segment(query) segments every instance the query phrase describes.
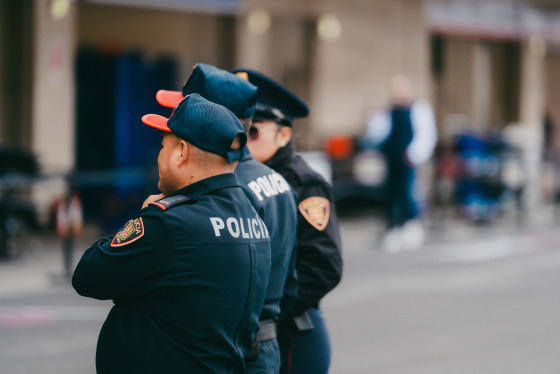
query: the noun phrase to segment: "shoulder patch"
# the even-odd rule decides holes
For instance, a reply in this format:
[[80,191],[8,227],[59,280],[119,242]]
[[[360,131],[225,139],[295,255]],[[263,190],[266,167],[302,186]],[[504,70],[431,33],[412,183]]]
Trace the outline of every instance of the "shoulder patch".
[[126,245],[131,243],[141,238],[144,234],[144,229],[143,222],[141,217],[133,219],[127,222],[123,229],[116,234],[111,243],[111,247],[117,247]]
[[317,196],[313,196],[315,197],[310,197],[302,201],[299,205],[299,209],[305,219],[314,227],[319,231],[323,231],[326,227],[328,223],[330,215],[330,202],[325,198]]
[[176,205],[180,204],[184,202],[194,200],[189,197],[182,195],[178,195],[174,196],[166,197],[164,198],[156,201],[149,204],[149,205],[153,205],[163,210],[169,209],[170,208]]

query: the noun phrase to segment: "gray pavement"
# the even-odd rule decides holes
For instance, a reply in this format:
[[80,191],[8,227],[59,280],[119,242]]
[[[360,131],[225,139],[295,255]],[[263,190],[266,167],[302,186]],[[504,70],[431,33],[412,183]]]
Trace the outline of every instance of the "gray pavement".
[[[63,244],[55,235],[46,235],[36,239],[33,243],[35,248],[22,248],[20,255],[14,258],[8,260],[0,261],[0,299],[6,297],[21,295],[27,293],[34,293],[51,290],[59,285],[63,286],[66,282],[64,278],[65,269],[62,252]],[[73,264],[76,264],[84,249],[92,243],[97,232],[92,228],[88,228],[84,235],[76,239],[73,254]]]
[[[427,222],[428,240],[420,251],[385,254],[378,245],[383,229],[380,221],[370,214],[346,216],[341,219],[345,266],[343,279],[340,285],[326,297],[322,306],[332,339],[332,373],[355,374],[381,373],[386,374],[455,374],[470,373],[497,374],[560,373],[559,315],[560,309],[557,287],[560,282],[560,235],[552,209],[543,209],[525,220],[503,219],[490,225],[478,226],[451,219]],[[97,336],[112,303],[79,297],[64,277],[62,245],[55,237],[41,239],[42,248],[23,253],[20,258],[0,263],[0,374],[48,374],[95,373],[94,359]],[[90,228],[77,242],[74,257],[75,264],[84,250],[100,235]]]
[[[62,252],[62,243],[55,237],[48,236],[34,241],[35,248],[23,248],[20,257],[0,262],[0,374],[48,374],[95,373],[95,350],[97,338],[102,324],[112,303],[82,298],[74,292],[66,275]],[[81,253],[92,242],[93,230],[88,230],[83,237],[77,240],[73,264],[77,262]]]
[[428,242],[419,251],[385,254],[377,245],[379,231],[371,229],[376,223],[368,218],[344,219],[342,233],[345,252],[345,272],[342,283],[324,299],[323,308],[331,336],[333,354],[331,372],[346,374],[382,373],[387,374],[471,374],[475,373],[496,374],[560,373],[560,323],[560,300],[557,296],[557,288],[560,281],[560,236],[552,209],[545,209],[523,221],[505,219],[482,227],[455,221],[432,223]]

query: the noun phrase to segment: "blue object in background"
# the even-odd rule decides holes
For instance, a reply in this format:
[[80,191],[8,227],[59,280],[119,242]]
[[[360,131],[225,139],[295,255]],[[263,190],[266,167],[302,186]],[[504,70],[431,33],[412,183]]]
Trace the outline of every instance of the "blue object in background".
[[[108,232],[112,233],[120,228],[125,221],[136,215],[143,201],[148,195],[157,193],[157,156],[161,145],[161,132],[144,125],[140,120],[144,114],[153,113],[169,116],[172,111],[159,105],[156,101],[155,96],[158,89],[175,89],[177,62],[173,58],[163,57],[148,60],[141,52],[127,52],[117,56],[98,49],[84,48],[78,52],[77,67],[77,139],[76,156],[77,172],[85,176],[78,188],[84,202],[84,217],[101,223]],[[102,177],[90,177],[90,172],[101,172]]]
[[158,104],[155,98],[158,90],[164,88],[173,87],[175,79],[175,62],[168,58],[159,58],[153,61],[145,59],[142,54],[135,52],[129,52],[120,57],[116,62],[115,99],[115,140],[114,147],[115,159],[114,168],[119,169],[146,169],[145,174],[133,179],[124,177],[114,180],[114,193],[123,201],[122,208],[114,218],[116,229],[128,219],[135,216],[144,200],[148,195],[158,193],[157,186],[157,156],[161,146],[162,132],[145,125],[141,121],[142,116],[149,113],[159,114],[165,116],[169,115],[169,109]]
[[[153,62],[147,61],[138,53],[128,53],[119,58],[116,64],[115,99],[115,164],[115,168],[143,168],[155,162],[161,143],[161,132],[142,123],[141,119],[144,114],[153,113],[165,116],[169,115],[169,110],[159,105],[155,98],[157,90],[173,86],[175,68],[173,61],[166,59],[159,59]],[[119,180],[114,184],[117,194],[124,196],[139,187],[138,181],[130,180]]]
[[506,146],[500,137],[490,134],[481,135],[464,133],[457,136],[456,149],[460,157],[462,166],[456,192],[461,213],[470,220],[490,220],[496,217],[500,212],[501,195],[504,190],[501,179],[501,164],[500,153]]

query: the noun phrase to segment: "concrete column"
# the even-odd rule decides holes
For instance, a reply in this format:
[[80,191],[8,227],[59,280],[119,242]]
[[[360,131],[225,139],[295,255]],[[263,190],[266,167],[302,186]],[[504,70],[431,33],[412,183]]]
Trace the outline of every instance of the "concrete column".
[[52,9],[53,1],[39,0],[35,2],[34,57],[34,80],[32,148],[38,157],[43,171],[48,172],[64,172],[73,168],[75,161],[75,92],[74,67],[75,45],[74,41],[76,4],[74,1],[58,2],[62,4],[67,3],[68,8],[65,12],[64,5],[57,11]]
[[544,68],[545,46],[543,41],[535,37],[525,42],[522,48],[522,65],[521,74],[522,78],[521,85],[521,106],[520,119],[522,123],[527,124],[539,129],[543,119],[544,98],[545,94],[544,79]]
[[267,58],[269,49],[270,34],[272,25],[272,16],[268,11],[259,8],[257,9],[252,9],[238,18],[236,26],[236,59],[235,63],[236,67],[249,67],[269,73],[269,62]]
[[[34,5],[34,60],[33,73],[34,77],[33,104],[33,121],[31,141],[33,151],[37,156],[43,174],[64,173],[71,171],[75,165],[75,80],[74,68],[75,46],[75,23],[77,2],[71,0],[65,1],[57,1],[35,0]],[[56,198],[63,195],[66,185],[63,179],[56,177],[35,185],[34,198],[40,215],[47,215],[49,204]]]
[[523,146],[524,150],[526,169],[527,184],[525,196],[526,207],[530,209],[537,207],[541,200],[540,181],[540,173],[542,146],[542,126],[544,117],[543,113],[545,106],[545,87],[544,83],[545,67],[544,61],[545,53],[545,47],[544,43],[541,39],[534,37],[525,42],[522,47],[520,104],[520,121],[522,126],[525,130],[526,135]]
[[473,106],[472,110],[473,116],[473,124],[475,128],[480,129],[488,128],[490,116],[490,110],[491,96],[490,98],[492,80],[491,75],[491,57],[489,48],[487,44],[481,41],[477,41],[473,47],[473,68],[472,70],[474,75],[473,79],[472,102]]

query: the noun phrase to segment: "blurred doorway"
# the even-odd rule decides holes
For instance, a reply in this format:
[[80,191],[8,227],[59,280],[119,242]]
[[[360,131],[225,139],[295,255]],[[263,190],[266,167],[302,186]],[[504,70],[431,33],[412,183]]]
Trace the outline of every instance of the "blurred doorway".
[[434,91],[434,105],[438,119],[438,123],[444,132],[451,119],[459,116],[464,119],[464,124],[472,129],[483,130],[490,128],[501,128],[507,124],[519,121],[520,112],[521,68],[521,46],[519,41],[497,40],[491,40],[445,35],[433,35],[431,44],[432,50],[432,75]]
[[16,1],[0,0],[0,136],[0,143],[8,143],[27,147],[31,146],[32,81],[33,73],[32,60],[33,0],[20,0]]
[[136,213],[147,195],[157,193],[157,168],[156,161],[161,142],[161,132],[143,125],[140,120],[143,114],[153,113],[169,116],[170,110],[157,104],[155,97],[158,88],[172,86],[176,79],[176,62],[172,59],[162,57],[152,60],[137,52],[126,52],[116,55],[94,48],[83,48],[78,51],[76,67],[77,77],[77,90],[76,167],[78,172],[86,177],[77,180],[80,185],[80,193],[83,198],[85,218],[101,218],[107,229],[115,229]]

